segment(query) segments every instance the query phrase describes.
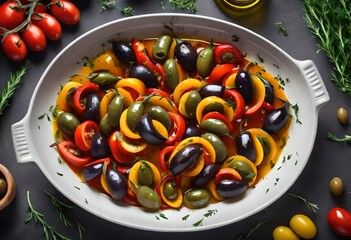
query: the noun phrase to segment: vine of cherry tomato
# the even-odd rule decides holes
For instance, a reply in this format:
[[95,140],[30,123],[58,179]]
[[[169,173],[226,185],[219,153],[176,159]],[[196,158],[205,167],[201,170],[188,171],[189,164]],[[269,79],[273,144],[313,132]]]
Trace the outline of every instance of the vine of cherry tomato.
[[65,0],[51,0],[48,4],[47,1],[37,0],[32,1],[22,0],[18,1],[10,0],[0,4],[0,34],[1,46],[4,53],[11,61],[23,61],[27,56],[28,50],[35,52],[45,51],[47,44],[47,40],[55,41],[61,38],[62,34],[62,29],[61,24],[72,25],[77,24],[80,20],[80,11],[72,2]]

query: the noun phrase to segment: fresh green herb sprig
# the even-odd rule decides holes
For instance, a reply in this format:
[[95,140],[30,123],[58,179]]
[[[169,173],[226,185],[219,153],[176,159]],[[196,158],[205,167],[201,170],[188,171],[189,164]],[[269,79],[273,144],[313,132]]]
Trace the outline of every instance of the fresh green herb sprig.
[[16,88],[20,85],[22,78],[25,74],[27,70],[27,64],[26,64],[21,67],[13,74],[11,74],[5,86],[1,91],[0,96],[0,114],[1,116],[4,112],[4,109],[8,106],[9,102],[13,95]]
[[278,22],[276,23],[275,24],[276,28],[277,27],[279,33],[282,33],[286,38],[288,35],[288,33],[286,28],[283,23],[284,22]]
[[44,215],[36,210],[32,205],[30,198],[29,191],[27,191],[28,212],[27,219],[26,217],[25,224],[26,224],[32,221],[36,222],[34,223],[38,223],[43,227],[44,235],[45,233],[45,238],[46,240],[53,239],[68,240],[71,238],[66,237],[58,232],[55,228],[47,223],[44,218]]
[[308,207],[309,207],[315,214],[318,209],[319,211],[319,209],[318,205],[310,202],[308,200],[301,196],[297,194],[292,193],[288,193],[289,195],[298,199],[304,202],[307,206]]
[[70,209],[74,207],[64,203],[57,198],[46,191],[44,191],[48,196],[50,200],[53,205],[57,210],[59,213],[60,220],[64,223],[65,226],[73,227],[73,223],[66,217],[63,211],[63,208],[67,208]]
[[269,220],[265,219],[267,220],[264,220],[260,222],[259,222],[249,229],[247,233],[243,234],[241,234],[235,239],[242,240],[246,240],[248,239],[256,233],[262,225],[266,223]]
[[101,10],[104,10],[112,8],[116,3],[114,0],[99,0],[100,6],[101,6]]
[[344,137],[343,138],[339,138],[332,134],[333,133],[328,132],[327,134],[327,138],[330,140],[337,142],[351,143],[351,135],[344,135]]
[[303,8],[306,21],[310,30],[318,40],[318,48],[326,53],[331,62],[335,65],[332,73],[331,80],[339,89],[342,92],[346,94],[351,98],[351,67],[350,63],[351,55],[351,23],[351,6],[348,1],[344,0],[337,1],[325,0],[327,1],[311,0],[304,0]]
[[[169,0],[169,2],[171,5],[173,9],[173,10],[177,8],[181,10],[190,10],[193,14],[197,12],[195,0]],[[163,2],[163,0],[160,1]],[[163,4],[162,2],[161,4]]]

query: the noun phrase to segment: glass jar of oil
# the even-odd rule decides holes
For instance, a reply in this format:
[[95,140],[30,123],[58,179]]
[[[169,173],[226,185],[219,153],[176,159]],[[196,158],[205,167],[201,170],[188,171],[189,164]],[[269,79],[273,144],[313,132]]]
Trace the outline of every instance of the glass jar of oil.
[[260,8],[265,0],[215,0],[215,1],[221,10],[226,13],[230,15],[237,16],[241,16],[254,13],[258,8]]

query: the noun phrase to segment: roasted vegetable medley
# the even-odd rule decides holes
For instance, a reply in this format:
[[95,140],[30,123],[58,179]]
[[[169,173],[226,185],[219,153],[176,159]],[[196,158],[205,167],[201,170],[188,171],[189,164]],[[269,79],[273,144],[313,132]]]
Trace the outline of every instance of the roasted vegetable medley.
[[288,102],[284,90],[277,79],[267,72],[264,67],[249,59],[233,44],[195,39],[177,38],[162,34],[160,37],[133,41],[115,40],[109,42],[111,47],[86,63],[62,88],[59,92],[54,113],[53,130],[56,141],[55,146],[64,162],[68,164],[79,177],[93,188],[118,201],[152,210],[187,207],[193,209],[205,207],[209,204],[243,195],[258,182],[273,168],[277,161],[287,138],[291,119]]

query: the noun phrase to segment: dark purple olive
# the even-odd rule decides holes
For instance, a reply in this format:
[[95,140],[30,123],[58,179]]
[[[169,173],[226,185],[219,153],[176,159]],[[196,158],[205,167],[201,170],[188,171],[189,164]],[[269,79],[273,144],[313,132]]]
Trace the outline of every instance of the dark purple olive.
[[144,83],[147,88],[157,88],[159,83],[158,82],[157,78],[152,71],[147,67],[141,64],[133,64],[129,71],[129,77],[134,78],[136,78],[140,80]]
[[261,78],[262,82],[264,83],[265,89],[265,97],[264,101],[270,104],[273,104],[275,96],[274,95],[274,91],[273,87],[270,82],[265,79]]
[[134,63],[136,62],[136,58],[135,53],[132,48],[130,44],[126,42],[122,41],[112,41],[112,47],[113,51],[119,60],[126,63]]
[[227,179],[223,179],[216,184],[216,190],[219,195],[226,198],[230,198],[235,197],[246,191],[246,190],[248,187],[248,183],[244,180],[237,180]]
[[84,114],[84,116],[87,120],[91,120],[95,121],[98,119],[100,107],[100,97],[95,93],[90,93],[86,98],[86,106]]
[[189,124],[188,123],[184,134],[182,138],[184,139],[189,137],[200,136],[201,136],[201,130],[196,126]]
[[93,179],[99,175],[102,174],[103,170],[103,168],[104,162],[101,162],[101,161],[94,164],[89,164],[89,165],[84,167],[82,171],[82,175],[84,180],[87,181],[89,181]]
[[121,173],[113,169],[107,169],[106,171],[106,175],[105,175],[109,191],[110,191],[111,197],[115,200],[121,200],[126,196],[127,192],[127,181],[124,175]]
[[267,132],[270,133],[276,133],[280,131],[287,123],[289,118],[288,107],[288,106],[286,103],[285,105],[279,108],[274,110],[266,115],[265,120],[264,118],[262,129]]
[[104,158],[109,156],[110,152],[108,142],[106,138],[99,132],[92,137],[91,142],[91,146],[90,144],[91,150],[90,149],[91,153],[93,159],[99,159]]
[[190,73],[194,71],[196,67],[197,57],[197,53],[196,51],[191,44],[185,41],[179,40],[181,39],[176,39],[177,43],[174,50],[174,54],[178,62],[179,62],[183,69]]
[[214,163],[211,163],[203,168],[202,170],[196,177],[192,182],[192,185],[195,187],[202,187],[206,185],[210,180],[212,180],[220,169],[220,166]]
[[244,156],[250,160],[250,161],[255,162],[256,156],[256,151],[251,133],[248,131],[241,131],[237,136],[235,139],[235,141],[237,152],[240,155]]
[[158,132],[155,128],[152,122],[152,119],[149,114],[146,114],[140,117],[136,126],[136,130],[145,141],[150,144],[159,144],[165,142],[167,139]]
[[224,86],[216,84],[209,84],[202,86],[198,91],[198,92],[202,98],[204,98],[210,96],[214,96],[223,97],[224,92],[225,88]]
[[252,102],[254,94],[254,87],[250,74],[244,70],[240,69],[242,70],[239,70],[235,79],[235,87],[238,92],[242,95],[246,104],[248,104]]
[[191,144],[187,146],[186,146],[180,150],[175,154],[171,160],[170,165],[170,169],[173,175],[175,176],[181,173],[190,167],[195,163],[202,153],[204,147],[200,144]]

